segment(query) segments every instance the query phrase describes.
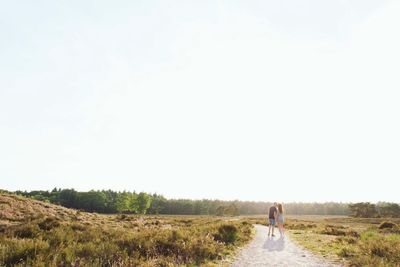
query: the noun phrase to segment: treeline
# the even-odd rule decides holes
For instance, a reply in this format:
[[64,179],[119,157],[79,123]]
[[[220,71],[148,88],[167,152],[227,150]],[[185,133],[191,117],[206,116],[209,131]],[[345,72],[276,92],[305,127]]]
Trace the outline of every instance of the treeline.
[[370,218],[379,217],[387,217],[400,218],[400,205],[396,203],[379,202],[376,204],[371,203],[367,202],[360,202],[362,203],[358,203],[350,204],[349,207],[350,211],[350,215],[354,217]]
[[[272,203],[268,202],[238,201],[231,201],[211,200],[169,199],[157,194],[150,194],[142,192],[138,193],[134,192],[118,192],[110,190],[79,192],[73,189],[58,189],[56,188],[51,191],[16,191],[17,194],[43,201],[61,205],[67,207],[90,212],[107,213],[107,214],[116,213],[155,214],[188,215],[253,215],[266,214]],[[349,215],[348,204],[328,202],[330,203],[288,203],[284,205],[287,214],[298,215]]]
[[51,191],[16,191],[15,193],[23,196],[64,206],[65,207],[91,212],[106,213],[131,213],[146,214],[150,207],[153,199],[153,196],[143,192],[139,193],[133,192],[118,192],[110,190],[105,190],[97,191],[93,190],[86,192],[79,192],[73,189],[59,189],[55,188]]

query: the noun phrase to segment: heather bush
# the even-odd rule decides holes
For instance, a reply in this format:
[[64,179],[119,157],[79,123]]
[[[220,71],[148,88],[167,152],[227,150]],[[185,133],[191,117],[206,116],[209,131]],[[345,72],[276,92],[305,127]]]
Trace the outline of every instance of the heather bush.
[[34,221],[7,229],[0,237],[0,266],[12,266],[16,265],[27,266],[144,266],[202,265],[222,259],[233,252],[236,246],[241,245],[250,240],[252,233],[252,225],[241,221],[226,221],[216,220],[211,217],[205,218],[195,218],[186,220],[170,217],[166,218],[132,217],[131,220],[136,220],[137,226],[132,226],[130,221],[120,223],[111,227],[108,223],[115,222],[114,216],[98,216],[78,223],[74,220],[63,221],[53,218],[40,218]]

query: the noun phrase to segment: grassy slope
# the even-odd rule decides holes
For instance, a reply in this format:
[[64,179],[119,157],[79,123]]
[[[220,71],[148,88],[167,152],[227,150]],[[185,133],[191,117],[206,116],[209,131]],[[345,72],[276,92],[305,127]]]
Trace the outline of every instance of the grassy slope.
[[81,212],[46,203],[17,196],[10,194],[0,193],[0,266],[4,265],[63,266],[77,265],[84,266],[138,266],[146,266],[213,265],[234,252],[238,246],[243,245],[251,239],[252,231],[252,226],[243,220],[233,220],[210,217],[110,215],[103,215]]

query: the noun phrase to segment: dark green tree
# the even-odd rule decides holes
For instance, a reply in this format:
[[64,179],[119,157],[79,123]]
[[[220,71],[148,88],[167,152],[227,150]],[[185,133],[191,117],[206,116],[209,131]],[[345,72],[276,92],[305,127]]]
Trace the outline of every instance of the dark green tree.
[[359,202],[361,203],[350,204],[349,206],[351,213],[352,216],[356,217],[369,218],[373,217],[377,217],[378,213],[377,212],[376,205],[368,202]]

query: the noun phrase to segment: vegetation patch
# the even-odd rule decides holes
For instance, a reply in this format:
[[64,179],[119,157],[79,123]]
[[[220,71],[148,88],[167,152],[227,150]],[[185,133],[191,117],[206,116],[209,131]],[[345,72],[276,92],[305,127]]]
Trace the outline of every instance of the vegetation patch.
[[8,210],[10,217],[14,211],[16,217],[12,224],[3,224],[4,230],[0,235],[0,266],[152,266],[186,266],[215,265],[251,239],[253,226],[244,220],[232,220],[228,218],[206,217],[166,216],[118,215],[108,215],[90,214],[67,209],[47,203],[45,208],[35,200],[20,198],[7,197],[2,200],[12,204],[14,210]]
[[383,218],[328,218],[324,220],[317,220],[309,221],[316,224],[315,228],[291,232],[293,238],[301,245],[325,257],[331,258],[333,260],[349,266],[400,266],[400,233],[398,230],[398,223],[399,219],[391,219],[397,222],[388,221]]
[[238,230],[236,226],[231,224],[224,224],[218,227],[218,233],[214,234],[214,239],[218,241],[223,242],[227,244],[233,244],[237,239],[238,234]]
[[391,229],[396,228],[398,227],[396,223],[388,221],[386,221],[382,222],[379,226],[379,229]]
[[337,236],[345,236],[346,234],[346,232],[342,230],[335,227],[327,226],[326,226],[324,230],[320,231],[321,234]]

